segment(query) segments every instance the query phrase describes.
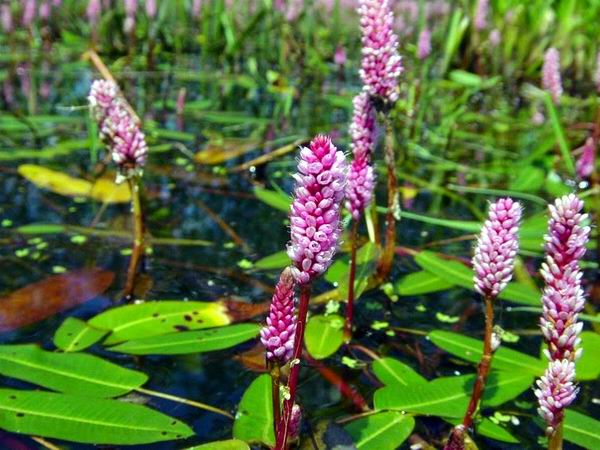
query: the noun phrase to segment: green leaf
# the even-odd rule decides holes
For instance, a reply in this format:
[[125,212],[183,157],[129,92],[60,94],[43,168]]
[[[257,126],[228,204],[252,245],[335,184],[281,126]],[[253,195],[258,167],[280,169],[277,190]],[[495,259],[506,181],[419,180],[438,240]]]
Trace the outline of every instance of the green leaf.
[[268,205],[274,208],[285,212],[289,212],[291,203],[291,198],[284,194],[280,193],[276,191],[255,187],[254,191],[255,195],[259,200]]
[[123,341],[167,334],[177,331],[200,329],[223,326],[231,323],[225,306],[216,302],[182,301],[153,301],[139,304],[133,304],[111,309],[96,316],[89,321],[89,325],[99,329],[111,331],[111,335],[106,339],[105,344],[115,344]]
[[[428,251],[422,251],[415,256],[415,260],[420,267],[424,270],[434,274],[446,282],[458,285],[467,289],[474,290],[473,271],[458,261],[441,258],[438,254]],[[499,298],[509,300],[518,303],[532,305],[530,304],[539,305],[539,299],[540,295],[537,290],[521,283],[512,282],[500,293]]]
[[121,367],[113,363],[89,354],[47,352],[32,344],[24,345],[6,345],[0,346],[0,374],[22,380],[58,391],[89,396],[106,397],[113,397],[125,394],[143,385],[149,379],[144,373]]
[[381,382],[387,386],[406,386],[421,383],[425,383],[428,381],[407,365],[395,359],[388,357],[373,360],[372,369],[376,376]]
[[192,447],[185,449],[186,450],[250,450],[250,447],[243,441],[236,439],[230,439],[232,440],[216,441]]
[[581,358],[577,361],[576,368],[576,377],[578,381],[590,380],[594,380],[600,376],[600,364],[597,363],[600,361],[600,336],[598,333],[591,331],[583,331],[580,336],[582,341],[581,346],[583,350]]
[[[354,291],[354,299],[356,300],[360,297],[362,293],[367,287],[371,276],[375,271],[377,266],[376,262],[379,258],[380,250],[378,246],[372,242],[368,242],[358,249],[356,256],[356,273]],[[348,299],[349,277],[349,263],[344,266],[344,273],[331,274],[333,266],[327,273],[328,281],[332,281],[331,276],[337,276],[338,291],[340,299]]]
[[276,253],[269,255],[258,260],[254,265],[255,269],[266,270],[283,268],[289,265],[291,261],[286,251],[281,251]]
[[0,428],[12,432],[98,445],[133,445],[185,438],[193,435],[193,431],[185,424],[168,416],[141,405],[119,401],[37,391],[24,391],[9,389],[0,389]]
[[343,335],[344,319],[338,315],[333,314],[328,316],[318,315],[310,317],[306,326],[305,335],[305,344],[310,355],[316,359],[324,359],[336,352],[343,342]]
[[419,295],[446,290],[454,286],[454,284],[442,279],[430,272],[423,270],[421,271],[412,273],[405,276],[398,281],[395,285],[395,290],[398,295],[403,296],[412,296]]
[[53,341],[56,347],[66,352],[80,351],[94,344],[104,337],[108,332],[104,330],[99,330],[91,326],[78,318],[68,317],[57,330],[54,336]]
[[204,330],[175,333],[133,340],[108,348],[112,351],[138,355],[155,354],[168,355],[198,353],[226,349],[253,338],[259,333],[260,325],[248,323]]
[[482,435],[502,442],[513,443],[519,443],[519,440],[515,437],[507,430],[502,426],[493,422],[489,418],[485,418],[476,425],[476,429],[477,433]]
[[592,450],[600,448],[600,421],[567,408],[563,428],[563,435],[565,440],[572,442],[585,448]]
[[[390,386],[379,389],[375,392],[374,399],[375,409],[382,410],[390,409],[443,417],[462,417],[470,399],[473,384],[475,379],[474,375],[438,378],[430,382],[408,386]],[[491,406],[497,406],[516,397],[524,391],[530,388],[534,377],[530,374],[502,372],[492,372],[487,380],[483,398],[484,405]]]
[[511,190],[522,192],[536,192],[540,190],[545,181],[545,173],[543,169],[530,165],[526,165],[521,168],[517,168],[516,176],[509,186]]
[[65,232],[66,228],[62,225],[54,224],[35,223],[21,226],[15,229],[21,234],[31,235],[50,234],[59,234]]
[[[434,344],[448,352],[461,358],[474,363],[479,363],[483,350],[483,342],[479,340],[456,333],[438,330],[435,330],[429,333],[428,337]],[[548,363],[542,360],[506,347],[502,344],[493,355],[492,366],[493,370],[504,370],[519,373],[525,373],[537,376],[542,375]]]
[[241,400],[233,427],[233,437],[249,443],[261,443],[269,447],[273,447],[275,443],[275,439],[273,421],[273,400],[271,382],[271,377],[267,374],[263,374],[252,382],[243,395]]
[[352,422],[344,428],[351,436],[358,450],[396,450],[406,440],[414,428],[415,422],[412,416],[403,414],[395,411],[387,411],[371,415],[362,418]]

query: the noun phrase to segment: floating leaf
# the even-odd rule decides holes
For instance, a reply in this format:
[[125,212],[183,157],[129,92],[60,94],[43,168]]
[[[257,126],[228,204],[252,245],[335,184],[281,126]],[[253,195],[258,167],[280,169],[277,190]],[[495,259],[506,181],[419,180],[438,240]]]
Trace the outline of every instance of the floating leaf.
[[600,422],[596,419],[567,408],[563,428],[563,433],[564,439],[587,449],[594,450],[600,448]]
[[185,438],[193,435],[193,431],[185,424],[168,416],[141,405],[119,401],[37,391],[24,391],[8,389],[0,389],[0,427],[7,431],[90,444],[121,445],[143,444]]
[[387,411],[372,415],[353,421],[344,428],[351,435],[358,450],[396,450],[406,440],[414,428],[415,422],[412,416],[393,411]]
[[[422,251],[415,256],[415,260],[420,267],[424,270],[434,274],[446,282],[458,285],[467,289],[474,290],[473,271],[458,261],[445,259],[430,251]],[[509,300],[518,303],[532,305],[530,304],[538,305],[540,295],[537,290],[521,283],[512,282],[500,293],[499,298]]]
[[[382,410],[390,409],[430,415],[455,418],[462,417],[466,409],[470,398],[475,376],[471,375],[439,378],[428,383],[424,383],[408,386],[390,386],[379,389],[375,392],[374,401],[375,409]],[[487,380],[483,399],[484,406],[497,406],[516,397],[524,391],[530,388],[534,377],[530,374],[501,372],[492,372]]]
[[189,331],[156,336],[129,341],[110,348],[111,351],[133,354],[158,354],[167,355],[197,353],[219,350],[234,346],[257,336],[260,328],[259,324],[241,324],[198,331]]
[[216,441],[185,449],[186,450],[250,450],[250,447],[243,441],[236,439],[232,439],[230,440],[220,441]]
[[227,314],[227,309],[223,304],[215,302],[183,301],[154,301],[138,304],[126,305],[106,311],[89,320],[91,326],[99,329],[112,331],[105,343],[110,345],[127,340],[138,339],[170,333],[177,331],[185,331],[216,327],[230,324],[231,320]]
[[387,386],[406,386],[414,384],[423,383],[428,381],[407,365],[393,358],[385,357],[373,361],[372,368],[376,376],[381,382]]
[[197,153],[194,158],[198,163],[211,165],[220,164],[231,159],[238,157],[258,147],[259,141],[255,139],[241,138],[219,138],[217,139],[211,139],[206,145],[205,149]]
[[85,353],[58,353],[45,351],[33,344],[24,345],[0,345],[0,374],[40,385],[53,390],[75,394],[100,397],[113,397],[122,395],[140,387],[147,381],[147,376],[140,372],[121,367],[113,363]]
[[305,344],[310,355],[316,359],[324,359],[336,352],[343,342],[343,332],[344,320],[341,316],[332,314],[327,316],[319,315],[310,317],[306,326],[305,337]]
[[258,260],[254,265],[255,269],[266,270],[283,268],[290,264],[290,259],[286,251],[281,251],[276,253],[269,255]]
[[107,331],[96,329],[80,319],[69,317],[63,323],[57,330],[53,340],[56,347],[66,352],[80,351],[94,344],[107,334]]
[[275,443],[275,439],[273,421],[273,400],[271,382],[271,377],[267,374],[263,374],[252,382],[243,395],[241,400],[233,427],[233,436],[246,442],[251,443],[261,443],[269,447],[273,447]]
[[430,272],[423,270],[405,276],[398,281],[395,285],[395,292],[401,296],[413,296],[446,290],[454,286],[455,285],[442,279]]
[[254,191],[255,195],[259,200],[268,205],[274,208],[285,212],[289,212],[291,203],[291,199],[286,195],[276,191],[255,187]]
[[[476,363],[480,361],[483,350],[483,342],[479,340],[465,336],[461,334],[438,330],[429,333],[428,337],[437,346],[452,354],[471,362]],[[505,370],[513,372],[527,373],[538,376],[543,373],[547,365],[545,361],[506,347],[502,344],[494,353],[492,361],[492,368],[496,370]]]
[[115,273],[96,268],[73,271],[58,275],[54,275],[19,289],[0,299],[0,331],[8,331],[34,323],[38,322],[60,312],[92,299],[106,290],[111,285]]

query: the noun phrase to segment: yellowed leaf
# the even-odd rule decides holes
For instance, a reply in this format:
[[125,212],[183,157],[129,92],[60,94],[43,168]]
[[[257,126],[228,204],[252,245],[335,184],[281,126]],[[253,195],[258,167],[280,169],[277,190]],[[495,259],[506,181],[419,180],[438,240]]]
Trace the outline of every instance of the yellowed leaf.
[[240,156],[252,150],[256,149],[259,144],[258,140],[250,138],[220,138],[209,140],[204,149],[195,155],[195,160],[200,163],[211,165],[219,164],[226,161]]
[[89,192],[90,197],[103,203],[128,203],[131,199],[131,194],[129,186],[127,183],[116,184],[113,177],[109,178],[101,178],[96,181]]
[[19,166],[18,173],[40,188],[49,190],[60,195],[75,197],[87,197],[92,187],[92,183],[86,180],[72,177],[65,173],[52,170],[42,166],[30,164],[26,164]]

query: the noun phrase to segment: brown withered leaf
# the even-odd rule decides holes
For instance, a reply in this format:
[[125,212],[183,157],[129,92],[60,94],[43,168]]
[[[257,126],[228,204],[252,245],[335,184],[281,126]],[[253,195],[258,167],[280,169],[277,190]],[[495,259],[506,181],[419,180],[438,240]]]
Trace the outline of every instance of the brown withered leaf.
[[223,305],[227,307],[227,313],[233,322],[243,322],[255,317],[266,313],[269,309],[270,301],[255,304],[246,302],[227,299],[225,299],[220,301]]
[[76,270],[58,275],[54,275],[19,289],[0,299],[0,332],[9,331],[38,322],[60,312],[92,299],[102,293],[112,284],[115,273],[98,268]]
[[237,355],[232,358],[239,362],[248,369],[254,372],[262,373],[267,371],[265,360],[265,348],[262,343],[258,343],[253,347],[249,350]]

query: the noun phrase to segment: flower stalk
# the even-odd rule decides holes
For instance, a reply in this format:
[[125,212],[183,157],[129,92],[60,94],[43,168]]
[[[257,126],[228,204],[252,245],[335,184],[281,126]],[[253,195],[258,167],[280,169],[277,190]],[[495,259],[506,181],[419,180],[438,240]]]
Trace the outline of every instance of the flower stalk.
[[139,265],[144,252],[144,227],[143,214],[140,195],[141,185],[139,177],[134,176],[127,179],[132,198],[133,230],[133,242],[131,255],[128,266],[126,283],[123,295],[126,300],[130,300],[134,294],[135,284],[135,280]]

